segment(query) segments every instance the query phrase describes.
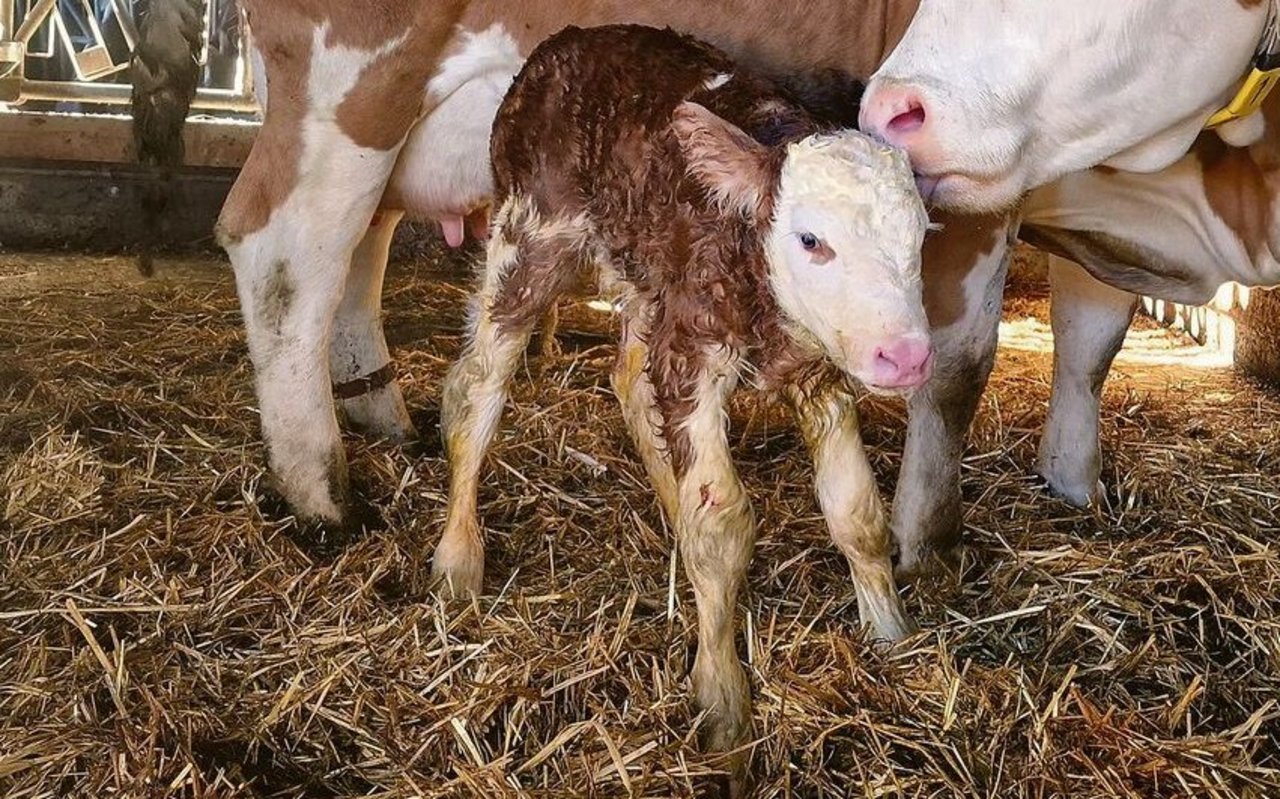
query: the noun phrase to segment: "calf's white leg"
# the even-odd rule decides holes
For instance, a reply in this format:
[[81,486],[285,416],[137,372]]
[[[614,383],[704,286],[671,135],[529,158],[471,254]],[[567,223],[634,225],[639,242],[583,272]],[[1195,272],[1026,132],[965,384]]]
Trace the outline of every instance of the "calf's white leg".
[[1113,361],[1123,343],[1138,302],[1137,295],[1102,284],[1079,265],[1055,256],[1049,261],[1052,292],[1051,320],[1054,339],[1053,386],[1044,434],[1039,447],[1038,471],[1047,481],[1052,491],[1074,505],[1084,508],[1097,501],[1101,491],[1101,457],[1099,419],[1102,388]]
[[[737,381],[737,356],[723,350],[707,357],[708,362],[692,383],[693,408],[674,433],[686,441],[672,441],[674,447],[687,446],[687,462],[676,472],[677,511],[675,525],[681,556],[694,591],[699,620],[697,653],[692,673],[693,689],[698,707],[708,712],[702,743],[712,751],[729,751],[749,740],[751,708],[749,683],[735,648],[735,616],[737,599],[754,549],[756,524],[748,497],[732,463],[727,436],[726,402]],[[746,757],[736,757],[732,765],[736,777],[745,770]]]
[[335,392],[347,420],[357,430],[371,436],[395,442],[402,442],[417,438],[400,389],[395,380],[394,369],[384,335],[381,307],[383,283],[392,238],[403,215],[402,211],[383,211],[378,214],[353,254],[344,292],[334,323],[330,348],[330,368]]
[[517,195],[507,200],[496,215],[488,244],[482,284],[474,300],[472,333],[465,351],[446,377],[442,398],[441,423],[450,469],[449,504],[444,532],[433,557],[433,581],[445,595],[479,594],[482,588],[484,552],[477,512],[477,488],[484,457],[500,422],[508,394],[507,387],[538,321],[580,269],[585,231],[580,221],[554,218],[544,221],[531,201]]
[[818,385],[793,388],[791,398],[798,422],[814,461],[817,496],[833,540],[849,560],[858,601],[861,622],[870,626],[874,634],[891,641],[900,640],[915,631],[896,589],[891,559],[892,538],[871,467],[867,459],[860,433],[855,398],[838,378],[826,377]]

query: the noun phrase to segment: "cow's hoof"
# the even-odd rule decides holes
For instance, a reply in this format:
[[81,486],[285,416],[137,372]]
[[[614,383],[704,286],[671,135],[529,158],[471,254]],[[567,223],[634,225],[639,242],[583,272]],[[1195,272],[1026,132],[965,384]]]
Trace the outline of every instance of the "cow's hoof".
[[1036,471],[1045,482],[1050,493],[1057,498],[1081,509],[1086,509],[1097,506],[1104,490],[1100,478],[1100,459],[1096,457],[1087,459],[1042,453],[1038,461]]
[[894,571],[895,579],[899,585],[909,585],[926,580],[939,579],[954,579],[958,576],[960,568],[960,545],[947,548],[921,547],[903,547],[895,558]]
[[411,420],[398,387],[387,386],[365,395],[341,401],[343,413],[350,428],[366,438],[400,445],[418,439],[418,433]]
[[348,519],[342,521],[318,520],[299,520],[288,535],[298,548],[311,557],[323,560],[329,560],[335,557],[350,545],[359,535],[360,527]]
[[290,537],[299,548],[310,556],[322,560],[331,560],[369,532],[386,529],[385,521],[376,507],[365,501],[357,494],[355,498],[343,503],[339,519],[325,518],[321,519],[297,517],[297,522],[290,533]]
[[1080,509],[1090,509],[1098,506],[1104,490],[1102,483],[1098,480],[1065,479],[1041,470],[1040,475],[1046,482],[1047,489],[1054,497]]

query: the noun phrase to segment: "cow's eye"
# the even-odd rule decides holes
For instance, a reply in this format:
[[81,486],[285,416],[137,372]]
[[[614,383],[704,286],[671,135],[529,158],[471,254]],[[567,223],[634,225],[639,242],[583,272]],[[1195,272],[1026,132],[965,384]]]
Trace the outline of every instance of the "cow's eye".
[[817,251],[821,245],[820,239],[816,235],[806,232],[799,235],[799,240],[802,246],[806,251],[813,252]]

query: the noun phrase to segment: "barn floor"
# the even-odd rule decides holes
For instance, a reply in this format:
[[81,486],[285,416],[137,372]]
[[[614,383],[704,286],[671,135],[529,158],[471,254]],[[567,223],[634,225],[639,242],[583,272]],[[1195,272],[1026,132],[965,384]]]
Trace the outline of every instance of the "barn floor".
[[[336,556],[313,556],[300,546],[265,478],[247,362],[228,268],[213,262],[172,263],[161,278],[143,284],[123,259],[0,255],[0,795],[8,797],[693,796],[716,769],[691,743],[686,676],[694,639],[692,597],[609,393],[607,320],[581,305],[565,314],[564,351],[539,384],[520,382],[482,496],[490,549],[485,600],[444,607],[423,590],[423,564],[441,524],[445,470],[435,430],[440,378],[459,345],[465,278],[430,258],[394,269],[387,301],[389,334],[424,441],[419,452],[348,439],[353,475],[380,517],[378,528]],[[762,527],[742,621],[756,704],[755,777],[759,796],[1215,796],[1280,796],[1280,403],[1165,333],[1140,324],[1105,396],[1108,508],[1095,517],[1048,498],[1031,472],[1050,379],[1043,288],[1020,285],[1011,294],[1007,344],[978,420],[965,470],[969,546],[963,583],[911,588],[907,602],[926,632],[894,650],[867,642],[856,626],[856,603],[843,560],[826,541],[799,441],[777,408],[743,401],[734,431]],[[867,401],[864,427],[885,492],[892,488],[905,428],[901,403]]]

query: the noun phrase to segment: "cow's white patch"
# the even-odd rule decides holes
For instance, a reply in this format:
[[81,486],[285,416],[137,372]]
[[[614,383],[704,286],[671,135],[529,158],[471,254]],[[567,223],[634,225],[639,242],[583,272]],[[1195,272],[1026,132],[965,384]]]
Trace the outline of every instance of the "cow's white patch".
[[708,91],[713,91],[722,87],[728,83],[734,77],[733,73],[721,73],[716,75],[704,82],[704,88]]
[[[1141,276],[1141,286],[1127,286],[1160,299],[1196,305],[1209,301],[1222,283],[1233,280],[1246,285],[1274,285],[1280,278],[1280,271],[1270,247],[1263,247],[1254,259],[1236,233],[1216,213],[1206,197],[1204,172],[1198,158],[1189,155],[1169,168],[1153,175],[1093,170],[1070,175],[1031,194],[1024,207],[1024,223],[1063,230],[1105,233],[1129,245],[1129,251],[1151,253],[1151,274]],[[1089,265],[1105,276],[1112,264],[1103,262]],[[1168,280],[1160,276],[1174,266],[1183,276]],[[1115,272],[1116,283],[1122,286],[1132,269]],[[1127,257],[1117,257],[1116,263],[1125,262]]]
[[427,86],[427,113],[410,134],[391,181],[391,193],[401,199],[411,217],[436,219],[451,215],[463,215],[489,202],[493,193],[489,159],[489,136],[499,105],[524,60],[514,39],[500,23],[480,32],[463,32],[459,51],[443,61]]
[[455,53],[442,61],[438,69],[427,84],[428,102],[442,102],[472,80],[504,74],[512,79],[523,64],[524,58],[517,43],[500,22],[480,32],[461,30],[461,44]]
[[326,42],[330,26],[326,24],[316,29],[313,35],[312,56],[308,77],[307,89],[310,109],[333,111],[358,82],[365,68],[384,55],[398,48],[408,37],[408,30],[372,50],[364,50],[343,45],[329,46]]

